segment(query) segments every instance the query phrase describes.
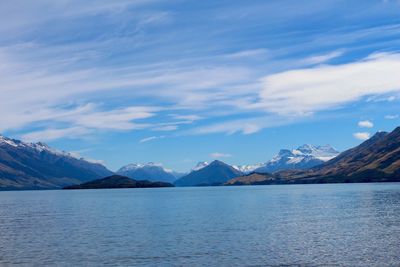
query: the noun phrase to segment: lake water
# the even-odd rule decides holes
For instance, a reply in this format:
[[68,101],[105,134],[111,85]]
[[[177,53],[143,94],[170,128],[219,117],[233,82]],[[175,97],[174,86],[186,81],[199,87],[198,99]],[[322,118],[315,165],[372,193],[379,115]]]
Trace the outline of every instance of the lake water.
[[243,266],[400,266],[400,183],[382,184],[283,185],[265,186],[134,189],[64,191],[38,191],[0,192],[0,266]]

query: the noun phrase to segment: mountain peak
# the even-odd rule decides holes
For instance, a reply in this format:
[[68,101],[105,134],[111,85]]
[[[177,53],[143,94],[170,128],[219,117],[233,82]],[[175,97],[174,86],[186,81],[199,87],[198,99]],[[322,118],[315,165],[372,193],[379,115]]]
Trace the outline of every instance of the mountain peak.
[[229,165],[219,160],[215,160],[213,161],[209,164],[209,166],[222,165]]
[[176,181],[175,180],[175,185],[180,186],[186,186],[209,185],[221,185],[227,181],[235,177],[239,176],[243,174],[242,172],[227,164],[219,160],[215,160],[203,168],[196,171],[193,171],[187,175],[182,177]]
[[[389,134],[388,132],[383,131],[379,131],[375,133],[370,139],[379,139]],[[399,135],[400,133],[400,127],[396,128],[392,133],[395,133],[398,128]]]
[[163,164],[154,162],[149,162],[147,163],[135,163],[129,164],[120,168],[117,172],[117,174],[124,175],[129,177],[133,179],[144,180],[154,181],[173,182],[180,174],[169,169],[163,168]]
[[209,165],[209,162],[205,161],[201,162],[198,162],[195,167],[191,169],[191,172],[200,170],[201,169]]
[[337,156],[340,153],[330,145],[319,146],[310,144],[305,144],[295,149],[290,150],[288,149],[281,149],[278,154],[269,161],[259,168],[255,169],[256,172],[274,172],[286,169],[303,169],[310,168],[329,160]]

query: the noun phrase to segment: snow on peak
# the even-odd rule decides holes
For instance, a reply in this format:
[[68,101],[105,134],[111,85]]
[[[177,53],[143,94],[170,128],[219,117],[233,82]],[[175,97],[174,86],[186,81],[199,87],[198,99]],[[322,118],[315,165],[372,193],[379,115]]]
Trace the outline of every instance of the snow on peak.
[[83,158],[79,155],[75,153],[70,152],[62,151],[52,148],[45,143],[41,142],[33,143],[24,142],[19,140],[8,138],[2,135],[0,135],[0,145],[4,144],[15,148],[36,150],[38,152],[46,152],[55,155],[63,157],[71,158],[79,160],[88,161],[86,162],[94,163],[94,160],[90,160]]
[[135,163],[129,164],[120,168],[121,169],[117,172],[125,172],[132,171],[143,168],[157,167],[162,168],[165,172],[172,173],[173,171],[174,170],[164,168],[163,165],[164,164],[152,162],[147,162],[149,163]]
[[306,144],[301,146],[296,149],[288,150],[290,149],[281,149],[279,153],[271,160],[273,162],[281,160],[283,158],[297,158],[312,157],[325,161],[329,160],[333,158],[339,154],[339,152],[331,146],[330,145],[318,146],[313,145],[309,144]]
[[205,162],[198,162],[196,166],[190,170],[193,172],[193,171],[197,171],[209,165],[209,162],[203,161]]
[[255,170],[257,172],[273,172],[286,169],[301,169],[310,168],[317,165],[329,160],[337,156],[340,153],[330,145],[318,146],[313,145],[309,144],[305,144],[295,149],[290,150],[288,149],[281,149],[277,155],[267,162],[261,167]]
[[302,154],[312,156],[321,160],[326,161],[331,159],[337,156],[340,153],[336,149],[329,145],[320,146],[316,146],[308,144],[301,146],[300,147],[296,149],[302,153]]
[[251,172],[265,165],[260,163],[259,164],[247,165],[232,165],[232,167],[239,171],[244,173],[246,174]]

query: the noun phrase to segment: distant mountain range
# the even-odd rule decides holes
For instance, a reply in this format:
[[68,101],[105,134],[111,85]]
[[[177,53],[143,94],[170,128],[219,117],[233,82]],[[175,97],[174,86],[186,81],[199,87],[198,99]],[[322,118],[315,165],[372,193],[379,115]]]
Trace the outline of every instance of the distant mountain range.
[[231,166],[221,161],[216,160],[203,167],[193,171],[177,180],[173,183],[177,186],[194,186],[217,185],[221,185],[233,178],[244,174]]
[[152,182],[145,180],[138,180],[132,179],[128,177],[117,175],[113,175],[108,177],[88,182],[78,185],[72,185],[63,188],[66,189],[105,189],[128,188],[146,188],[167,187],[173,187],[173,185],[169,183],[161,182]]
[[[231,165],[232,167],[240,172],[245,173],[249,173],[253,171],[258,168],[260,168],[264,166],[264,164],[254,164],[252,165]],[[209,165],[210,163],[205,161],[203,162],[198,162],[196,166],[195,167],[191,169],[191,172],[199,170]]]
[[281,171],[274,174],[265,174],[255,173],[233,179],[227,182],[228,185],[251,184],[266,184],[289,183],[335,183],[342,182],[346,183],[355,182],[383,182],[400,181],[400,126],[390,133],[384,132],[379,132],[369,139],[358,146],[342,153],[336,157],[322,164],[307,170],[291,170]]
[[27,143],[17,140],[4,137],[0,135],[0,190],[37,189],[41,189],[60,188],[67,185],[80,183],[111,175],[113,173],[100,164],[91,162],[82,158],[75,158],[72,154],[55,150],[42,143]]
[[179,173],[163,167],[162,164],[150,162],[146,164],[140,164],[136,163],[127,165],[121,168],[116,173],[120,175],[126,176],[133,179],[141,180],[158,181],[172,183],[176,180],[184,175],[184,174]]
[[[151,182],[158,182],[173,183],[177,186],[233,185],[297,183],[360,182],[375,182],[400,181],[400,127],[390,133],[379,132],[359,146],[340,153],[329,145],[321,146],[305,145],[292,150],[282,150],[271,160],[262,164],[232,166],[217,160],[210,163],[206,162],[200,162],[187,174],[177,173],[164,167],[159,163],[131,164],[118,169],[117,174],[137,180],[147,180]],[[43,143],[28,143],[5,137],[0,135],[0,190],[39,189],[51,189],[80,184],[115,174],[102,165],[83,158],[77,158],[73,154],[53,149]]]
[[292,150],[282,149],[275,157],[261,166],[252,170],[253,171],[259,173],[272,173],[283,170],[298,169],[308,169],[321,164],[339,155],[340,152],[335,149],[330,145],[320,146],[316,146],[309,144],[307,144]]
[[292,150],[283,149],[271,160],[263,164],[245,165],[238,166],[234,165],[231,166],[219,161],[215,161],[211,164],[207,162],[199,162],[192,170],[189,174],[176,181],[174,185],[181,186],[210,185],[218,185],[227,182],[232,178],[255,172],[260,173],[270,173],[282,170],[299,169],[305,169],[313,167],[333,158],[339,154],[339,152],[329,145],[321,146],[316,146],[307,144]]

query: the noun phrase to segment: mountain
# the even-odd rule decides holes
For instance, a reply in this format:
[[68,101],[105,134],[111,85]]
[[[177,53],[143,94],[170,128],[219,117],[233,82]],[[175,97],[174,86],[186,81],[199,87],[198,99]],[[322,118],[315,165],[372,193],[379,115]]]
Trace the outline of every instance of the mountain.
[[118,170],[117,174],[129,177],[129,178],[141,180],[158,181],[173,183],[176,179],[182,177],[183,174],[178,173],[168,169],[166,169],[161,165],[163,164],[150,162],[146,164],[130,164],[123,167]]
[[174,184],[177,186],[189,186],[210,185],[221,185],[231,179],[242,175],[242,173],[231,166],[220,161],[216,160],[206,166],[198,170],[193,171],[187,175],[177,180]]
[[104,189],[127,188],[145,188],[166,187],[173,187],[173,185],[169,183],[159,182],[152,182],[145,180],[138,181],[124,176],[117,175],[113,175],[108,177],[84,183],[79,185],[74,185],[65,187],[62,189]]
[[[249,176],[238,177],[236,181],[232,180],[228,181],[227,184],[260,184],[303,183],[312,183],[371,182],[400,182],[400,126],[390,133],[384,132],[379,132],[369,139],[358,146],[341,153],[340,155],[322,164],[307,170],[287,170],[274,173],[272,179],[270,174],[261,174],[257,179],[257,183],[252,182],[253,177]],[[261,176],[264,176],[264,181]]]
[[323,163],[339,155],[339,152],[329,145],[321,146],[316,146],[307,144],[292,150],[283,149],[272,159],[259,168],[254,169],[254,172],[263,173],[272,173],[283,170],[298,169],[308,169]]
[[333,182],[373,182],[400,181],[400,126],[390,133],[384,132],[379,132],[369,139],[358,146],[342,153],[337,157],[319,166],[317,166],[307,171],[301,171],[290,173],[278,173],[278,177],[292,180],[299,179],[306,182],[310,181]]
[[43,143],[27,143],[17,140],[8,138],[0,135],[0,190],[37,189],[47,189],[60,188],[67,185],[75,184],[111,175],[113,173],[100,164],[91,162],[82,158],[77,158],[69,153],[55,150]]
[[[249,173],[260,167],[264,166],[264,164],[256,164],[252,165],[232,165],[233,168],[243,173]],[[190,172],[196,171],[201,169],[209,165],[210,163],[205,161],[203,162],[198,162],[196,166],[193,168],[192,168]]]
[[254,172],[257,169],[261,168],[265,166],[265,164],[259,163],[260,164],[246,165],[238,165],[240,166],[233,165],[232,167],[236,169],[241,172],[246,174]]

